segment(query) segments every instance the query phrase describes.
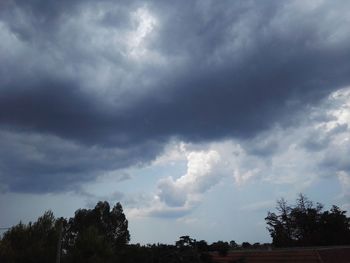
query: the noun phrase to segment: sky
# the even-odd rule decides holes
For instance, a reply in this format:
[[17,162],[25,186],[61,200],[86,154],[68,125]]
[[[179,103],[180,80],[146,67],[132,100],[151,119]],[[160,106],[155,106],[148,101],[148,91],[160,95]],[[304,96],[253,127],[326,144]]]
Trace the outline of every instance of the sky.
[[132,243],[174,243],[182,234],[212,242],[219,240],[242,242],[271,242],[264,219],[269,211],[274,211],[276,200],[284,197],[292,205],[300,192],[314,201],[323,203],[328,210],[333,203],[350,212],[350,14],[350,1],[290,0],[179,1],[47,0],[1,0],[0,8],[0,228],[23,222],[33,221],[45,211],[51,209],[57,217],[72,217],[78,208],[92,208],[100,200],[106,200],[113,204],[120,201],[128,219]]

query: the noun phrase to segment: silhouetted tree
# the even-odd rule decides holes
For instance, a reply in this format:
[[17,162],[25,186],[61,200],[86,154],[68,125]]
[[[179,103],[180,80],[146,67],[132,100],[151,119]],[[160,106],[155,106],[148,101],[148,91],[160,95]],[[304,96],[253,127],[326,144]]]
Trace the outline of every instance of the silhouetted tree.
[[46,211],[43,216],[39,217],[37,221],[33,223],[25,224],[20,223],[4,233],[4,235],[1,241],[0,250],[0,262],[16,263],[27,262],[29,263],[34,262],[38,263],[55,262],[56,250],[58,238],[58,226],[57,221],[51,211]]
[[243,242],[242,244],[242,248],[245,249],[250,249],[252,247],[250,243],[248,242]]
[[116,256],[122,252],[123,247],[129,242],[130,238],[128,227],[128,222],[123,212],[121,204],[117,203],[111,211],[108,202],[98,202],[94,209],[81,209],[77,210],[74,217],[70,219],[67,228],[65,238],[65,248],[67,251],[67,257],[69,261],[76,262],[109,262],[109,260],[113,260],[113,255]]
[[229,243],[231,249],[237,249],[239,247],[237,243],[233,240],[232,239]]
[[320,222],[320,231],[321,237],[320,241],[322,245],[327,245],[328,242],[335,245],[350,244],[350,218],[346,218],[346,211],[342,211],[338,206],[333,205],[330,211],[326,211],[321,215]]
[[191,236],[181,236],[179,240],[175,243],[177,248],[192,247],[196,242],[196,240],[191,238],[189,237]]
[[212,251],[216,251],[222,256],[226,256],[228,252],[230,247],[228,243],[229,242],[218,241],[213,243],[210,246],[210,250]]
[[287,205],[286,201],[282,199],[277,202],[277,207],[278,214],[269,212],[265,219],[268,225],[267,229],[268,229],[273,240],[273,245],[278,247],[293,246],[305,246],[350,244],[350,223],[349,218],[346,217],[346,211],[341,211],[338,207],[334,206],[331,210],[322,212],[323,208],[323,204],[317,203],[315,204],[304,195],[300,194],[297,199],[294,207]]
[[95,263],[104,262],[112,262],[114,254],[112,245],[104,236],[100,234],[96,227],[90,226],[80,233],[77,237],[75,241],[74,245],[69,251],[68,260],[72,262],[85,262],[92,263],[97,262]]
[[209,247],[206,241],[205,240],[201,240],[197,242],[196,241],[196,246],[198,250],[202,252],[207,251],[208,251]]
[[[207,263],[212,262],[212,257],[209,251],[209,247],[206,241],[202,240],[197,242],[196,240],[187,235],[180,237],[178,241],[175,242],[175,247],[171,247],[167,254],[163,255],[159,260],[154,262],[181,262],[186,263],[186,262],[191,263],[189,262]],[[167,260],[163,261],[164,257]],[[168,248],[169,250],[169,245]]]

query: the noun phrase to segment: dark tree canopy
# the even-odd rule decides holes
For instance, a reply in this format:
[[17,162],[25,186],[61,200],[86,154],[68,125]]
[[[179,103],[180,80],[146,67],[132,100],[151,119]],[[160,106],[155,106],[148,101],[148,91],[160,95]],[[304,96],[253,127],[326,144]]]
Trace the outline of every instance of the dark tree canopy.
[[229,246],[228,242],[221,241],[217,241],[210,245],[211,249],[211,250],[216,251],[222,256],[226,256],[229,250],[230,246]]
[[196,240],[191,238],[190,237],[190,236],[185,235],[187,236],[181,236],[179,240],[177,241],[176,242],[176,246],[179,248],[190,247],[194,246],[195,243],[196,245]]
[[[127,219],[119,202],[112,209],[108,202],[98,202],[93,209],[80,209],[76,211],[74,216],[68,220],[61,218],[55,218],[52,212],[46,212],[33,223],[26,224],[20,223],[7,231],[0,240],[0,262],[11,263],[48,263],[56,261],[56,255],[61,255],[61,263],[104,263],[125,262],[165,263],[178,262],[185,263],[189,262],[208,263],[215,259],[215,255],[226,256],[230,250],[241,249],[270,249],[270,244],[251,243],[243,242],[240,246],[234,241],[229,242],[219,241],[209,244],[204,240],[197,241],[187,235],[181,236],[175,245],[154,244],[145,246],[135,245],[129,245],[130,238]],[[273,245],[277,247],[333,245],[345,245],[350,244],[350,218],[346,217],[346,212],[334,205],[329,211],[325,211],[320,203],[315,204],[303,195],[299,195],[295,205],[291,207],[283,198],[277,202],[276,213],[269,212],[265,219],[273,241]]]
[[56,250],[58,235],[58,220],[55,219],[52,212],[48,210],[43,216],[39,217],[37,221],[33,223],[25,224],[20,223],[5,233],[1,241],[0,252],[0,262],[17,263],[28,263],[32,262],[38,263],[55,262]]
[[119,247],[126,244],[130,241],[130,237],[128,229],[128,222],[123,212],[122,205],[118,202],[111,210],[109,204],[110,203],[106,202],[98,202],[94,209],[80,209],[75,212],[75,216],[69,220],[68,229],[69,234],[70,234],[69,238],[75,238],[89,229],[94,228],[97,232],[97,233],[113,243],[114,246]]
[[94,209],[80,209],[75,212],[75,216],[69,220],[67,227],[65,239],[65,246],[70,252],[68,256],[71,262],[108,262],[113,259],[113,255],[130,241],[130,237],[128,229],[128,222],[123,212],[122,205],[118,202],[111,210],[109,203],[105,201],[106,202],[98,202]]
[[339,245],[350,244],[350,219],[346,215],[346,211],[342,211],[339,207],[333,206],[330,211],[323,211],[323,205],[317,202],[316,205],[305,196],[300,194],[296,201],[296,205],[290,207],[283,198],[277,202],[277,208],[278,213],[269,212],[265,219],[268,225],[267,229],[268,229],[273,240],[273,245],[278,247],[297,246]]
[[122,206],[118,202],[111,210],[108,202],[98,202],[94,209],[81,209],[77,210],[74,217],[69,219],[68,221],[62,218],[56,219],[51,211],[46,212],[43,216],[39,217],[37,221],[26,225],[21,223],[8,230],[0,241],[0,262],[16,263],[27,262],[44,263],[55,262],[58,242],[61,230],[63,225],[62,242],[62,253],[61,262],[89,262],[93,263],[104,262],[118,262],[118,256],[130,239],[128,228],[128,222],[123,212]]

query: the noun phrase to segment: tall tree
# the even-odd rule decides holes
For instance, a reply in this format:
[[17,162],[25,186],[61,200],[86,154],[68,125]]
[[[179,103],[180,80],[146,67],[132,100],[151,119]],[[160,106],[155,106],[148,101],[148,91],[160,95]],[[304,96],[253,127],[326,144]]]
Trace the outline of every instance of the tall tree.
[[115,242],[116,247],[121,246],[127,244],[130,240],[130,235],[128,229],[128,220],[127,220],[122,207],[120,203],[118,202],[113,208],[110,214],[112,229],[111,227],[112,233],[112,238]]
[[323,205],[317,202],[316,205],[304,195],[300,194],[297,199],[295,206],[289,206],[283,198],[277,202],[277,208],[278,214],[269,212],[265,219],[268,226],[267,228],[273,240],[273,244],[278,247],[291,246],[304,246],[327,245],[339,245],[350,244],[350,219],[346,217],[346,211],[341,210],[334,205],[330,211],[323,211]]
[[20,223],[13,227],[5,233],[1,241],[0,250],[0,262],[28,263],[32,262],[39,263],[53,262],[55,261],[59,230],[57,221],[51,211],[46,211],[43,216],[39,217],[37,221],[33,223],[25,224]]
[[112,254],[116,255],[118,251],[130,241],[130,235],[128,229],[128,222],[122,208],[121,204],[117,203],[111,210],[109,203],[105,201],[106,202],[98,202],[94,209],[80,209],[75,212],[75,216],[69,220],[65,238],[65,247],[67,250],[71,261],[76,262],[96,262],[100,260],[103,262],[107,262],[107,258],[111,260],[113,259]]

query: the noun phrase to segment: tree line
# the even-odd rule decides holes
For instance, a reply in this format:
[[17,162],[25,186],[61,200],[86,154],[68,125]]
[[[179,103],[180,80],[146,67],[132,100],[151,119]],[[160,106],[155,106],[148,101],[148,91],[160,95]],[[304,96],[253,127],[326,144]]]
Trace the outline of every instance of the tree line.
[[19,223],[4,233],[0,241],[0,263],[47,263],[51,262],[74,263],[82,262],[87,263],[137,262],[154,263],[190,262],[207,263],[212,262],[212,251],[224,257],[230,249],[249,248],[256,247],[258,243],[251,245],[247,242],[238,245],[235,241],[227,242],[219,241],[209,244],[204,240],[197,241],[189,236],[181,236],[174,245],[162,244],[149,244],[145,245],[135,244],[129,244],[130,238],[127,219],[119,202],[111,209],[108,202],[98,202],[94,209],[79,209],[71,219],[55,218],[51,211],[47,211],[35,221],[27,224]]
[[304,195],[300,194],[297,199],[295,205],[288,205],[287,201],[283,198],[277,201],[277,213],[269,212],[265,219],[268,226],[267,228],[272,238],[272,244],[276,247],[291,247],[324,246],[346,245],[350,245],[350,218],[346,216],[346,211],[342,210],[337,206],[333,205],[330,210],[324,210],[324,206],[319,203],[315,204]]
[[285,247],[337,245],[350,245],[350,218],[346,217],[346,212],[334,205],[329,211],[324,211],[322,205],[318,203],[315,204],[303,195],[299,195],[295,205],[289,205],[283,198],[277,202],[277,213],[268,212],[266,220],[268,230],[272,238],[272,244],[249,243],[245,242],[238,244],[234,241],[227,242],[219,241],[209,244],[204,240],[197,241],[189,236],[181,236],[174,245],[160,244],[150,244],[146,245],[134,244],[129,244],[130,238],[127,219],[119,202],[112,209],[108,202],[98,202],[93,209],[79,209],[71,219],[55,218],[51,211],[46,212],[35,221],[27,224],[19,223],[4,233],[0,241],[0,262],[9,263],[45,263],[54,262],[71,263],[75,262],[94,263],[104,262],[108,263],[117,262],[142,262],[149,263],[196,262],[201,263],[212,262],[212,255],[217,254],[225,257],[229,251],[248,249],[271,249],[271,247]]
[[80,209],[76,211],[74,216],[68,220],[64,218],[55,218],[51,211],[46,212],[33,223],[26,224],[20,223],[5,232],[0,242],[0,262],[17,263],[32,263],[64,262],[92,262],[96,263],[103,262],[119,262],[119,258],[131,238],[128,229],[128,222],[123,212],[122,206],[118,202],[111,210],[108,202],[98,202],[94,209]]

